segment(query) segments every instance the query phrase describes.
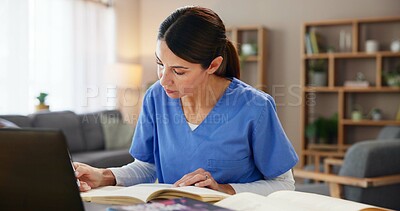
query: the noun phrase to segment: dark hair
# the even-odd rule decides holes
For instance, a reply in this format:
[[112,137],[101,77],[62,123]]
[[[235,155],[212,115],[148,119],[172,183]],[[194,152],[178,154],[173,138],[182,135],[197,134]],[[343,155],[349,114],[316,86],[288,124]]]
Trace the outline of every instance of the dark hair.
[[159,28],[158,39],[165,41],[170,50],[179,57],[189,62],[194,63],[201,64],[202,68],[207,69],[211,63],[216,57],[221,56],[223,57],[223,62],[215,74],[222,77],[231,78],[233,77],[240,78],[240,70],[238,54],[231,41],[226,38],[225,26],[219,16],[211,10],[206,8],[195,6],[188,6],[186,7],[179,8],[175,11],[162,22]]

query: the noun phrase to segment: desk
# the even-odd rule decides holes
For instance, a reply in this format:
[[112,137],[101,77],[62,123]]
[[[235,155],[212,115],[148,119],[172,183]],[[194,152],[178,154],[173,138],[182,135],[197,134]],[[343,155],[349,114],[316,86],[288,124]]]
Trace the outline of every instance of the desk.
[[87,202],[83,202],[84,207],[85,211],[106,211],[107,208],[113,205],[108,205],[93,203]]

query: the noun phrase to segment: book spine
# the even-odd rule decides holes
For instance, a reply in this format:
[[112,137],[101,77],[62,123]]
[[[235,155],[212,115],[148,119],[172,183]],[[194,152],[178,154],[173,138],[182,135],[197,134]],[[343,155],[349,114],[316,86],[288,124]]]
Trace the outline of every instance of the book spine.
[[306,48],[307,54],[311,55],[312,54],[313,54],[311,43],[310,39],[310,35],[307,33],[305,37]]
[[318,44],[317,39],[316,32],[314,31],[310,31],[310,35],[311,43],[313,51],[313,53],[318,54],[319,52]]

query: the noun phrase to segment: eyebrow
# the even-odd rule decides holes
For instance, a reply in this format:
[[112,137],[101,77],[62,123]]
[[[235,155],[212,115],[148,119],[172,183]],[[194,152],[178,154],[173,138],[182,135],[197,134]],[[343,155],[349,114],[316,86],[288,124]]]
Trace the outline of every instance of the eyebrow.
[[[177,65],[179,66],[171,66],[171,68],[180,69],[190,69],[187,67],[181,66]],[[161,61],[155,52],[156,59],[160,62],[161,62]]]

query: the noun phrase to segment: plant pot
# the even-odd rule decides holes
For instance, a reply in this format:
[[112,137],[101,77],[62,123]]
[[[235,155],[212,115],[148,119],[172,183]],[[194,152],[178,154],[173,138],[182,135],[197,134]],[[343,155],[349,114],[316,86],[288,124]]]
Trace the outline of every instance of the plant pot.
[[395,76],[387,78],[387,82],[388,86],[393,87],[400,87],[400,75],[396,76]]
[[327,76],[326,72],[313,72],[311,75],[311,85],[314,86],[327,86]]
[[49,110],[49,105],[41,104],[37,105],[36,106],[36,111]]
[[249,56],[253,55],[257,55],[257,46],[256,44],[244,43],[246,44],[242,44],[241,49],[241,54],[244,55]]

